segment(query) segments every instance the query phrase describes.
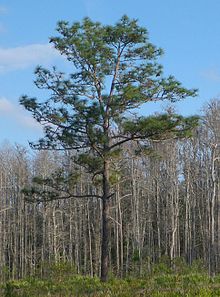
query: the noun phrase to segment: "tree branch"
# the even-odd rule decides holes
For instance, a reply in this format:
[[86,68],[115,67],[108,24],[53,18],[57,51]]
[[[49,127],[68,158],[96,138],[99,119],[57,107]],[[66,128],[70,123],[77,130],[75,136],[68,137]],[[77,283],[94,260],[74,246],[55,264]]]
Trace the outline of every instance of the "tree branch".
[[102,199],[102,196],[94,194],[90,194],[86,195],[74,195],[60,196],[54,197],[47,199],[38,199],[38,198],[36,199],[26,198],[26,201],[31,202],[47,202],[59,200],[70,199],[78,199],[89,198],[93,198]]

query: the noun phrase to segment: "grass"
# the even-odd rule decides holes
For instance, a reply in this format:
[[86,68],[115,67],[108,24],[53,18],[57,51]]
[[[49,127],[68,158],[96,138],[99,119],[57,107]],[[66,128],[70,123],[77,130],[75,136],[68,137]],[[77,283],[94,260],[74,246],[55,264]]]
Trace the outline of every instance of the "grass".
[[170,269],[165,263],[160,263],[155,266],[151,274],[139,278],[131,277],[122,279],[111,278],[107,283],[101,283],[98,277],[90,278],[92,277],[78,275],[70,271],[68,267],[62,266],[55,266],[48,274],[46,279],[42,279],[38,277],[32,277],[21,280],[12,280],[5,283],[0,286],[0,296],[7,297],[47,297],[51,296],[58,297],[133,297],[155,297],[157,296],[172,297],[182,296],[187,297],[193,297],[197,296],[204,297],[213,297],[220,296],[220,275],[211,278],[202,268],[195,265],[190,267],[181,262],[175,262],[175,269]]
[[192,273],[186,275],[175,274],[157,275],[140,278],[114,279],[109,280],[107,283],[101,283],[99,279],[95,278],[80,276],[76,276],[60,279],[56,279],[44,280],[36,278],[32,278],[15,281],[10,281],[2,285],[1,292],[1,296],[10,297],[44,297],[48,296],[61,297],[72,297],[77,296],[88,297],[139,297],[147,296],[151,297],[162,296],[172,297],[177,296],[199,296],[203,297],[220,296],[220,277],[210,278],[206,274]]

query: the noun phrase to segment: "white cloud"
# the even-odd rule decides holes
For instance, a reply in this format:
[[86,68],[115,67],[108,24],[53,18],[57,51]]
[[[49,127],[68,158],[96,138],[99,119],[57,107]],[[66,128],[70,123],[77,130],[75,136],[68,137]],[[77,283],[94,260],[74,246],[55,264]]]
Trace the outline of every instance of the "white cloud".
[[60,56],[57,50],[56,50],[49,44],[31,44],[33,45],[22,46],[24,47],[6,48],[0,48],[0,73],[1,73],[14,70],[22,69],[39,64],[49,63],[50,62],[57,57]]
[[21,106],[14,104],[7,99],[2,97],[0,99],[0,116],[6,118],[11,121],[13,121],[18,125],[21,127],[26,128],[41,130],[41,126],[30,116],[28,116],[22,108]]

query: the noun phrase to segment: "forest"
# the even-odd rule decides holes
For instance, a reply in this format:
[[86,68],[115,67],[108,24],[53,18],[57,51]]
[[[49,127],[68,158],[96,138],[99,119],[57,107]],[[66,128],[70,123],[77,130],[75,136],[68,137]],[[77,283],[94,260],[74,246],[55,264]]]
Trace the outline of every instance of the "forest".
[[[214,100],[207,104],[201,119],[201,124],[195,129],[193,137],[183,140],[170,140],[153,142],[152,146],[154,150],[149,154],[144,153],[136,154],[138,148],[134,145],[124,145],[123,156],[114,163],[115,171],[122,173],[115,176],[113,182],[116,194],[111,200],[110,211],[110,244],[109,255],[111,272],[120,277],[132,274],[141,275],[150,271],[153,264],[158,262],[163,256],[171,260],[181,257],[191,264],[196,260],[201,260],[212,274],[219,273],[219,251],[220,247],[219,228],[220,219],[219,204],[219,170],[220,104],[219,100]],[[27,149],[19,145],[15,146],[6,144],[1,147],[0,156],[1,180],[0,245],[1,278],[20,278],[37,273],[46,274],[46,263],[68,262],[75,267],[77,273],[92,275],[100,275],[101,216],[102,208],[100,198],[73,198],[49,201],[31,202],[25,199],[21,190],[31,182],[34,176],[49,176],[62,164],[69,171],[73,165],[71,161],[71,153],[44,151],[29,154]],[[80,179],[75,188],[76,193],[83,194],[102,190],[98,186],[94,187],[91,177],[85,172],[84,168],[80,168]]]
[[[0,149],[0,189],[1,193],[0,222],[0,278],[5,285],[5,296],[41,296],[28,293],[19,295],[19,290],[13,293],[14,288],[11,281],[29,279],[28,283],[33,284],[38,279],[47,279],[54,273],[58,284],[67,275],[82,277],[81,284],[101,287],[100,295],[88,290],[85,295],[75,292],[76,296],[107,296],[109,281],[135,278],[138,283],[133,285],[133,293],[113,293],[108,296],[134,296],[135,288],[143,285],[142,278],[153,275],[158,268],[162,276],[169,274],[171,284],[179,283],[181,294],[174,296],[185,296],[185,282],[192,282],[193,276],[178,278],[181,271],[196,267],[208,283],[220,273],[220,203],[219,171],[220,103],[219,98],[208,102],[199,116],[179,116],[170,105],[165,112],[145,116],[138,114],[138,109],[149,102],[167,101],[171,104],[183,99],[197,96],[197,89],[187,89],[173,76],[166,77],[159,62],[163,51],[149,42],[147,30],[139,26],[136,20],[124,16],[113,26],[104,26],[87,18],[80,23],[59,22],[57,26],[58,37],[51,37],[50,42],[73,66],[73,73],[66,75],[55,67],[50,70],[38,66],[35,71],[35,86],[44,93],[47,99],[31,97],[23,95],[19,101],[43,127],[44,135],[38,142],[30,143],[31,149],[18,145],[3,144]],[[136,296],[154,296],[151,287]],[[165,280],[154,279],[150,279],[156,286]],[[44,296],[51,296],[50,286],[46,284],[47,291]],[[51,285],[52,291],[57,284]],[[129,290],[126,283],[124,290]]]

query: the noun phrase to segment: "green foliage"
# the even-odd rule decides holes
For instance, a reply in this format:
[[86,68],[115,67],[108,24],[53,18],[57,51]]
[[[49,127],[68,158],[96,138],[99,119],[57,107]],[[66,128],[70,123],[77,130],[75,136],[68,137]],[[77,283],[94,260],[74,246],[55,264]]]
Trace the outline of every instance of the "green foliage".
[[24,188],[23,187],[22,192],[25,196],[26,200],[30,202],[39,201],[49,201],[57,198],[62,192],[66,193],[70,193],[73,192],[80,177],[80,172],[76,171],[72,172],[70,171],[68,172],[63,169],[65,168],[60,168],[56,170],[50,175],[50,177],[45,178],[41,176],[35,176],[32,180],[32,185],[29,187]]
[[139,251],[138,250],[134,250],[132,258],[133,263],[134,262],[138,262],[140,259]]
[[88,172],[90,173],[94,173],[101,170],[102,168],[102,159],[100,157],[94,156],[86,153],[82,153],[75,157],[75,162],[80,165],[87,169]]
[[[163,53],[162,49],[155,46],[149,40],[147,30],[139,25],[137,20],[124,16],[113,26],[103,25],[86,17],[80,22],[70,23],[61,20],[57,26],[58,36],[49,38],[55,47],[68,61],[74,65],[74,72],[67,75],[53,67],[51,70],[38,66],[35,71],[36,78],[35,85],[40,89],[47,91],[48,99],[41,103],[35,98],[24,96],[20,97],[20,102],[44,128],[44,137],[37,142],[30,145],[35,149],[59,149],[63,150],[72,149],[77,151],[74,161],[85,169],[94,176],[103,173],[105,160],[112,162],[120,157],[122,151],[121,144],[130,141],[147,141],[152,138],[158,140],[176,137],[187,137],[191,135],[191,131],[197,122],[197,118],[193,117],[186,118],[173,114],[164,114],[147,117],[139,117],[134,120],[127,119],[127,111],[138,107],[146,102],[162,100],[177,101],[189,96],[196,96],[196,90],[184,88],[173,76],[163,77],[163,67],[157,61]],[[59,187],[55,187],[57,191],[49,193],[45,189],[46,185],[52,188],[63,183],[65,188],[68,182],[72,184],[68,189],[74,188],[75,177],[70,178],[56,172],[52,177],[44,179],[36,178],[33,183],[38,184],[37,190],[33,187],[22,192],[29,197],[46,195],[48,199],[57,198]],[[116,183],[118,174],[111,174],[112,184]],[[38,189],[40,185],[44,187],[44,191]],[[144,153],[152,153],[148,150]]]
[[168,274],[171,273],[172,270],[171,269],[170,265],[169,265],[166,263],[162,261],[158,262],[160,263],[154,265],[153,270],[153,274],[158,275]]
[[4,292],[4,296],[7,297],[13,297],[17,296],[14,294],[16,294],[14,289],[15,289],[13,285],[9,282],[8,281],[5,285]]
[[116,170],[112,171],[111,171],[110,175],[110,179],[109,177],[111,185],[117,184],[120,180],[121,178],[121,172],[118,170],[119,171]]
[[[196,89],[187,90],[172,76],[165,78],[163,74],[163,68],[157,61],[163,53],[162,49],[150,43],[147,30],[139,25],[137,20],[123,16],[114,26],[106,26],[86,18],[81,22],[76,22],[71,25],[64,21],[59,22],[57,26],[58,37],[50,37],[50,41],[61,54],[74,65],[75,72],[66,75],[53,67],[51,71],[39,66],[35,70],[36,77],[35,84],[40,89],[49,91],[51,94],[45,102],[37,102],[37,99],[26,96],[21,97],[20,102],[25,108],[31,112],[34,118],[44,126],[45,137],[31,147],[39,149],[45,148],[62,149],[89,149],[84,154],[93,154],[105,157],[111,152],[107,150],[110,139],[110,131],[119,124],[126,115],[127,110],[136,108],[146,102],[164,100],[177,101],[186,97],[196,95]],[[123,122],[124,133],[138,134],[142,139],[154,136],[158,138],[168,130],[175,128],[180,118],[176,116],[171,119],[166,114],[157,117],[139,118],[133,125],[128,121]],[[182,117],[181,122],[187,123]],[[114,128],[117,135],[121,134]],[[187,119],[188,125],[191,119]],[[181,132],[178,128],[179,137]]]
[[211,296],[220,296],[219,275],[214,278],[210,278],[205,272],[181,274],[170,273],[153,275],[142,278],[133,278],[119,279],[111,278],[107,283],[103,283],[96,277],[92,278],[78,275],[62,277],[61,279],[57,278],[62,272],[66,273],[65,268],[63,264],[60,266],[58,265],[55,269],[55,273],[54,278],[49,279],[29,278],[24,280],[12,281],[7,282],[3,287],[3,296],[12,297],[40,297],[53,296],[72,297],[77,296],[86,297],[90,296],[95,297],[124,297],[165,296],[169,297],[174,296],[189,296],[187,297],[202,296],[206,297]]
[[61,261],[57,263],[48,263],[46,262],[42,264],[43,275],[44,274],[46,278],[54,281],[56,280],[60,282],[61,282],[64,280],[74,276],[77,275],[76,269],[74,265],[68,262],[64,261]]
[[198,125],[199,117],[196,116],[186,117],[174,114],[161,114],[153,116],[145,117],[140,117],[136,119],[132,120],[127,119],[122,123],[124,133],[127,134],[132,135],[134,139],[136,138],[145,139],[149,139],[158,140],[170,138],[179,138],[188,137],[192,136],[193,127],[194,128]]

